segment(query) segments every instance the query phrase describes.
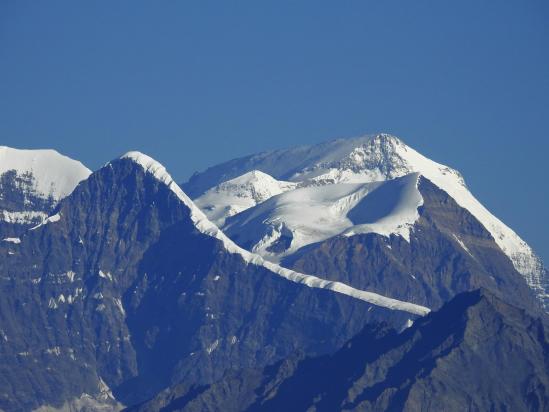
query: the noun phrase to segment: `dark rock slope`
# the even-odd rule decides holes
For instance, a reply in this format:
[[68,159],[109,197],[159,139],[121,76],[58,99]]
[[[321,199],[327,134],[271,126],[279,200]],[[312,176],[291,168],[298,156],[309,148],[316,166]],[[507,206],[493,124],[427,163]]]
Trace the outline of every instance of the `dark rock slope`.
[[347,296],[291,282],[261,267],[245,263],[240,255],[228,253],[219,241],[198,231],[189,217],[189,209],[166,184],[129,159],[120,159],[95,172],[60,203],[46,223],[21,235],[21,244],[0,242],[0,409],[7,411],[29,410],[46,405],[53,407],[81,404],[93,399],[111,406],[117,401],[129,405],[149,399],[162,389],[177,382],[208,383],[220,378],[227,370],[268,365],[298,350],[311,355],[332,352],[370,322],[384,319],[394,325],[402,325],[412,315],[380,308]]
[[334,354],[311,358],[294,356],[263,369],[246,370],[232,375],[211,385],[193,386],[180,385],[164,392],[153,400],[130,410],[137,411],[335,411],[537,411],[549,410],[549,333],[547,319],[533,316],[485,291],[478,290],[459,295],[436,312],[416,321],[414,325],[400,334],[380,326],[366,328]]

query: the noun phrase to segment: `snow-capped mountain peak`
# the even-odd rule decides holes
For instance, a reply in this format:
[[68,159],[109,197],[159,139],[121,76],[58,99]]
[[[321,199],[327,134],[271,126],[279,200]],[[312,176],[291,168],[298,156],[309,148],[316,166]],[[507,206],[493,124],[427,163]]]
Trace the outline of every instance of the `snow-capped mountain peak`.
[[347,183],[370,183],[390,180],[413,173],[419,173],[451,196],[459,206],[463,207],[482,223],[494,238],[496,243],[511,260],[517,271],[521,273],[542,300],[547,298],[544,289],[544,269],[540,260],[529,246],[512,230],[486,209],[469,191],[461,174],[452,168],[428,159],[396,137],[388,134],[379,134],[347,139],[338,139],[308,147],[301,147],[262,153],[233,160],[211,168],[201,174],[195,174],[185,186],[197,193],[208,189],[207,185],[213,182],[222,182],[223,178],[237,176],[253,170],[260,170],[271,175],[276,179],[284,179],[300,186],[298,187]]
[[28,150],[16,149],[4,146],[0,146],[0,176],[10,171],[14,171],[18,177],[28,177],[29,185],[28,190],[32,190],[34,194],[44,198],[51,197],[55,200],[59,200],[71,193],[77,184],[88,177],[92,172],[80,162],[72,159],[61,154],[54,150]]
[[394,136],[386,134],[351,139],[342,144],[345,150],[328,153],[318,161],[293,174],[289,180],[294,181],[305,181],[310,180],[322,184],[345,182],[364,182],[383,181],[413,173],[419,172],[427,177],[440,174],[453,176],[458,183],[465,185],[460,173],[448,167],[429,160],[408,146],[401,140]]
[[212,221],[218,225],[223,225],[225,219],[260,203],[276,195],[296,188],[296,183],[277,180],[271,176],[258,170],[253,170],[240,176],[222,183],[212,188],[195,200],[196,205],[202,209]]
[[66,157],[54,150],[23,150],[0,146],[0,230],[12,237],[17,237],[26,229],[37,225],[43,222],[53,210],[60,200],[69,195],[79,183],[90,175],[91,171],[78,161]]

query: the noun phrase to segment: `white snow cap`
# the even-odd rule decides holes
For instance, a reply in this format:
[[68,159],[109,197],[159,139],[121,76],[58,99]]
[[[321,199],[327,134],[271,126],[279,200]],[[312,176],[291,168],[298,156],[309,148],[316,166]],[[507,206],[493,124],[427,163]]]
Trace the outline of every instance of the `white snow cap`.
[[221,241],[227,251],[241,256],[245,262],[263,267],[291,281],[303,284],[309,287],[331,290],[349,296],[389,309],[403,311],[421,316],[428,314],[430,309],[423,306],[390,298],[371,292],[360,290],[340,282],[322,279],[315,276],[302,274],[267,261],[260,256],[245,250],[238,246],[230,239],[216,226],[206,216],[180,188],[161,164],[143,153],[135,151],[131,151],[122,156],[121,159],[129,159],[140,165],[143,169],[168,186],[173,192],[190,210],[190,216],[196,228],[202,233],[216,238]]
[[92,172],[78,161],[72,159],[61,154],[54,150],[28,150],[16,149],[4,146],[0,146],[0,175],[14,169],[18,176],[31,173],[34,178],[34,186],[31,188],[38,196],[46,198],[51,195],[53,199],[57,201],[65,197],[71,193],[79,182],[87,178]]

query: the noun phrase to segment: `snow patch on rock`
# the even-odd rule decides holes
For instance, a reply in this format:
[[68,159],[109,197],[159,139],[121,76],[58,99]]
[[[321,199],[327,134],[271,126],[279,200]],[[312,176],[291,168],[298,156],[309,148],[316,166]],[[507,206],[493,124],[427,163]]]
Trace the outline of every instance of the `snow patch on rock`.
[[48,217],[47,213],[40,211],[10,211],[2,210],[0,213],[0,221],[3,221],[7,223],[20,224],[30,224],[44,221]]
[[60,213],[57,213],[53,215],[48,217],[41,223],[36,226],[33,227],[29,230],[35,230],[49,223],[54,223],[60,221],[61,217]]

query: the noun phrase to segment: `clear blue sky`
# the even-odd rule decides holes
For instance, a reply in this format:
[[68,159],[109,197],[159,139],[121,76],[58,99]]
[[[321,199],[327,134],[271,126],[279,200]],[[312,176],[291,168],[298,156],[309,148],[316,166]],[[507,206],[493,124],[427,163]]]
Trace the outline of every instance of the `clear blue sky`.
[[227,159],[257,151],[379,131],[392,132],[429,157],[459,169],[482,202],[518,232],[549,262],[549,2],[545,0],[485,1],[281,1],[40,1],[7,0],[0,2],[0,144],[26,148],[53,147],[95,168],[129,149],[139,149],[157,158],[181,181],[194,171]]

